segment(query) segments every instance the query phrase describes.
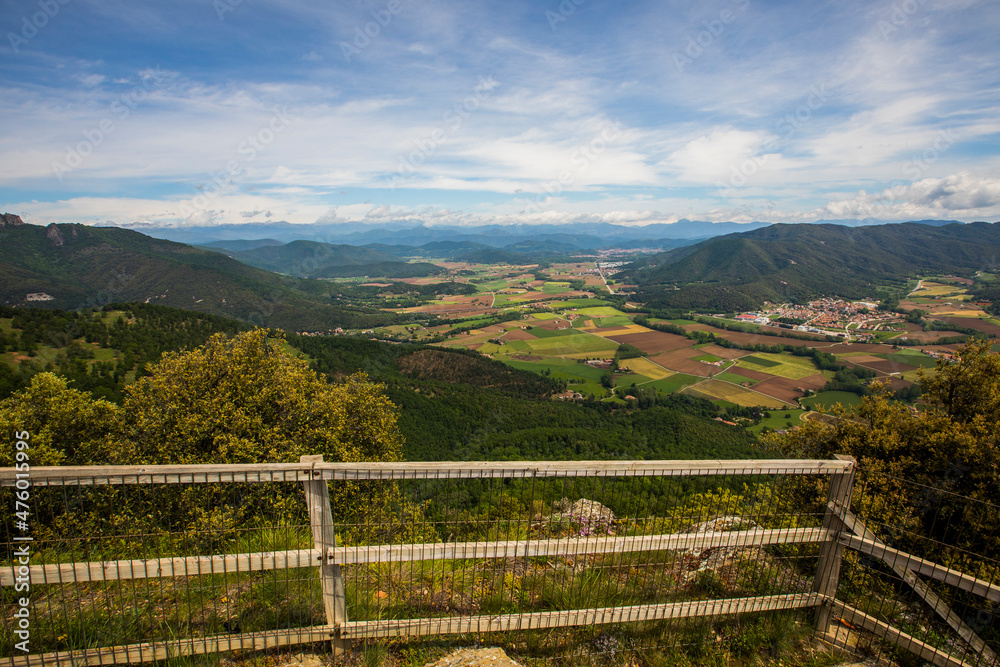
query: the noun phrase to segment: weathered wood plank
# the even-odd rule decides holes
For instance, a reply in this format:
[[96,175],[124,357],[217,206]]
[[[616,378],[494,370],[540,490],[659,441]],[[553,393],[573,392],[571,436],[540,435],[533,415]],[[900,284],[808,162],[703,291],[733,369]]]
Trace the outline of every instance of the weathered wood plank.
[[315,626],[302,628],[251,633],[219,635],[158,642],[151,642],[96,649],[35,654],[5,658],[0,658],[0,667],[32,667],[48,665],[73,665],[77,667],[85,665],[133,664],[166,660],[173,657],[213,653],[236,650],[261,650],[284,646],[330,640],[334,634],[334,629],[326,626]]
[[[321,478],[303,483],[304,490],[315,550],[323,554],[335,549],[337,544],[334,529],[334,521],[330,504],[328,482]],[[347,620],[346,609],[346,598],[340,565],[326,557],[318,566],[325,612],[328,624],[335,627]],[[315,465],[322,463],[322,455],[305,455],[300,458],[300,462]]]
[[[226,555],[105,561],[29,566],[29,574],[32,585],[80,582],[98,582],[150,578],[160,578],[271,570],[319,566],[322,551],[314,549]],[[0,586],[13,586],[16,566],[2,566],[0,570]]]
[[340,626],[341,636],[347,638],[365,638],[411,636],[504,631],[657,620],[661,619],[727,615],[755,612],[773,611],[812,607],[823,603],[823,597],[811,593],[732,599],[641,605],[627,607],[527,613],[519,614],[370,621],[351,621]]
[[[831,476],[828,494],[828,505],[824,515],[823,528],[832,531],[838,531],[842,529],[843,524],[838,513],[829,505],[849,507],[853,488],[856,461],[850,457],[842,455],[836,455],[837,460],[850,463],[851,467]],[[844,547],[834,539],[823,545],[820,550],[813,591],[827,597],[834,597],[837,591]],[[828,606],[818,610],[816,617],[816,630],[821,634],[828,633],[830,620]]]
[[[822,528],[799,528],[706,533],[594,538],[574,538],[520,541],[447,543],[327,548],[327,563],[331,565],[449,559],[498,558],[619,553],[676,549],[702,549],[718,547],[749,547],[776,544],[823,542],[834,537]],[[319,566],[320,549],[301,550],[224,555],[74,563],[30,566],[29,573],[32,585],[79,582],[92,582],[230,573]],[[14,586],[14,566],[0,567],[0,586]]]
[[704,549],[718,547],[749,547],[777,544],[823,542],[834,539],[834,534],[822,528],[802,528],[798,529],[761,529],[741,531],[613,537],[542,539],[519,541],[440,543],[373,546],[341,547],[327,551],[333,561],[343,564],[378,563],[449,559],[504,558],[547,556],[574,556],[588,554],[604,554],[683,549]]
[[[971,663],[965,662],[875,618],[855,608],[835,600],[830,600],[830,605],[832,613],[851,625],[861,627],[881,637],[891,644],[902,648],[939,667],[972,667]],[[846,646],[846,642],[840,641],[836,635],[827,633],[826,638],[841,646]]]
[[[851,463],[833,460],[735,460],[626,461],[444,462],[340,463],[332,462],[311,464],[293,463],[139,466],[41,467],[31,469],[32,486],[70,486],[239,482],[244,483],[309,481],[318,470],[322,478],[331,480],[422,479],[604,476],[602,477],[791,474],[824,475],[844,472],[852,467]],[[17,479],[15,468],[0,468],[0,486],[13,486]]]
[[863,539],[855,535],[841,535],[840,541],[843,545],[873,556],[883,561],[891,567],[898,566],[943,582],[965,591],[967,591],[994,602],[1000,602],[1000,587],[977,578],[892,548],[869,539]]
[[[833,502],[832,507],[839,511],[846,526],[864,543],[870,543],[883,553],[870,554],[882,560],[904,581],[941,617],[989,664],[997,664],[997,655],[976,632],[959,617],[926,583],[919,579],[909,565],[910,561],[899,556],[913,557],[894,549],[895,554],[888,556],[883,552],[890,550],[865,524],[849,511]],[[840,537],[845,543],[848,536],[844,535]]]

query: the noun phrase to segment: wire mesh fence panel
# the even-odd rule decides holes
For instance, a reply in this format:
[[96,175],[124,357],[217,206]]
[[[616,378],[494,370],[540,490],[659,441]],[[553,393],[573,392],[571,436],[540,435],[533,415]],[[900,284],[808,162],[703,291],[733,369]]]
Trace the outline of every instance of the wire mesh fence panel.
[[793,475],[765,474],[745,475],[739,468],[708,475],[681,477],[584,476],[518,479],[499,473],[479,479],[430,478],[398,480],[395,511],[389,515],[366,513],[337,527],[347,593],[346,636],[370,647],[391,645],[394,652],[418,652],[430,659],[458,646],[481,645],[501,646],[522,661],[565,661],[597,656],[612,661],[652,651],[735,652],[744,655],[786,651],[812,633],[810,608],[823,518],[821,506],[803,513]]
[[906,660],[915,657],[934,664],[999,665],[1000,644],[1000,505],[990,500],[971,498],[949,490],[938,489],[877,472],[861,470],[855,487],[845,544],[851,548],[845,553],[837,599],[849,607],[839,613],[837,636],[860,653]]
[[[459,646],[500,646],[525,663],[593,662],[623,664],[673,657],[682,660],[778,659],[801,647],[813,633],[813,612],[825,599],[816,592],[821,549],[837,538],[824,524],[829,511],[818,498],[830,484],[831,474],[846,470],[844,462],[687,462],[305,464],[281,465],[44,470],[31,492],[30,531],[6,528],[0,586],[4,604],[2,652],[13,664],[214,663],[220,653],[237,662],[269,652],[312,650],[334,662],[375,664],[388,653],[400,664],[424,664]],[[19,550],[30,533],[30,652],[19,650]],[[16,488],[0,487],[0,503],[13,504]]]
[[[164,485],[143,483],[138,478],[114,485],[34,486],[31,491],[30,541],[23,540],[24,531],[6,530],[4,537],[4,631],[0,637],[0,655],[71,660],[73,652],[90,651],[83,659],[104,655],[112,663],[117,646],[120,660],[143,661],[186,653],[209,653],[232,648],[226,638],[321,625],[325,620],[301,485],[292,482]],[[18,648],[20,599],[29,600],[27,644]],[[0,502],[9,507],[14,489],[0,489]],[[30,567],[30,577],[19,576],[20,567]],[[18,554],[28,546],[28,558]]]

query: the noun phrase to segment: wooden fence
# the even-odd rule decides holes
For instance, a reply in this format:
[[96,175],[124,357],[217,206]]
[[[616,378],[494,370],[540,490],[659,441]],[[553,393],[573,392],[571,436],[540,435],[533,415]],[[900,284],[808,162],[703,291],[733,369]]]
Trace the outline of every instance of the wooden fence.
[[[175,657],[246,649],[255,650],[330,640],[338,651],[354,639],[495,632],[805,609],[814,609],[817,634],[835,644],[850,647],[843,627],[865,628],[937,665],[994,664],[997,656],[915,576],[927,576],[994,601],[1000,601],[1000,587],[892,549],[879,541],[849,510],[856,465],[852,459],[802,460],[370,463],[327,463],[319,457],[304,457],[299,463],[277,464],[32,468],[30,488],[296,482],[304,492],[313,542],[312,548],[266,552],[21,565],[14,556],[15,542],[8,541],[7,565],[0,568],[0,587],[10,587],[27,578],[31,586],[70,585],[316,567],[326,624],[251,632],[238,632],[81,649],[14,655],[0,660],[0,665],[23,667],[46,664],[100,665],[149,662]],[[641,477],[697,478],[703,476],[816,476],[829,478],[828,503],[820,525],[806,526],[807,521],[790,520],[788,527],[657,534],[535,537],[529,531],[524,539],[338,546],[335,531],[338,525],[330,500],[329,483],[416,480],[524,480],[590,477],[621,479]],[[811,545],[819,552],[811,590],[803,592],[567,610],[380,619],[349,619],[343,567],[447,560],[561,557],[566,558],[675,550],[746,549],[775,545]],[[975,661],[956,658],[835,599],[844,549],[853,549],[884,561],[908,581],[975,651]],[[13,469],[0,469],[0,487],[14,487],[17,478]],[[5,623],[14,630],[11,612],[5,612]]]

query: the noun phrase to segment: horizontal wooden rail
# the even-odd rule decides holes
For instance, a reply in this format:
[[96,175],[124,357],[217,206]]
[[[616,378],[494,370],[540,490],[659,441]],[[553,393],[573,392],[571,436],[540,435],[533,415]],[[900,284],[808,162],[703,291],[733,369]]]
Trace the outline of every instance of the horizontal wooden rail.
[[824,597],[814,593],[743,598],[629,606],[625,607],[527,613],[523,614],[491,615],[396,620],[350,621],[340,626],[340,636],[344,639],[410,636],[507,631],[682,618],[739,614],[815,607],[823,603]]
[[[83,582],[110,582],[122,580],[190,576],[309,567],[318,566],[321,551],[313,549],[267,552],[242,554],[88,562],[44,565],[33,565],[28,568],[31,585]],[[17,565],[0,567],[0,586],[13,586],[18,569]]]
[[869,539],[865,539],[844,533],[840,535],[839,540],[843,545],[873,556],[883,561],[891,567],[900,566],[916,573],[924,575],[985,598],[994,602],[1000,602],[1000,587],[980,579],[892,548]]
[[[31,468],[29,480],[32,486],[75,486],[152,484],[298,482],[320,479],[345,480],[512,478],[749,475],[779,474],[822,475],[843,472],[853,466],[853,462],[802,459],[748,460],[729,460],[632,461],[434,462],[283,463],[249,464],[52,467]],[[0,486],[12,486],[24,476],[13,468],[0,468]]]
[[[938,649],[855,608],[832,599],[829,603],[835,615],[851,626],[860,627],[881,637],[893,645],[903,648],[938,667],[972,667],[972,664],[961,660],[946,652]],[[824,637],[841,647],[853,650],[855,647],[839,639],[836,631]]]
[[[515,541],[414,544],[399,545],[340,547],[328,549],[328,562],[332,564],[355,564],[450,559],[501,558],[621,553],[646,551],[726,547],[752,547],[765,545],[819,542],[834,539],[830,532],[820,528],[801,528],[614,537],[570,538]],[[97,582],[149,578],[205,575],[318,566],[320,556],[319,549],[298,550],[224,555],[105,561],[29,566],[29,575],[32,585],[80,582]],[[17,566],[0,567],[0,586],[14,586]]]
[[332,550],[334,561],[343,564],[399,562],[446,559],[507,558],[549,556],[568,556],[682,549],[703,549],[719,547],[748,547],[777,544],[820,542],[833,538],[830,532],[820,528],[782,529],[613,537],[546,539],[515,541],[418,544],[374,546],[340,547]]
[[236,650],[261,650],[299,644],[327,641],[334,637],[335,631],[327,625],[253,633],[217,635],[195,638],[149,642],[112,647],[19,656],[0,659],[0,667],[32,667],[50,665],[94,665],[133,664],[165,660],[175,657],[213,653]]

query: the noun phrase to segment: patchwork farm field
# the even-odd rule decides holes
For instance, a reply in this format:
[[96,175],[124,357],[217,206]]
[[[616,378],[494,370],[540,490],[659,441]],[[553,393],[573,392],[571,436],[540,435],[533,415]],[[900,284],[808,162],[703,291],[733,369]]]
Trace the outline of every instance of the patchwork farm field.
[[740,405],[756,405],[771,408],[783,408],[791,403],[756,392],[731,383],[715,379],[709,379],[684,389],[683,393],[698,395],[702,395],[711,399],[720,399]]

